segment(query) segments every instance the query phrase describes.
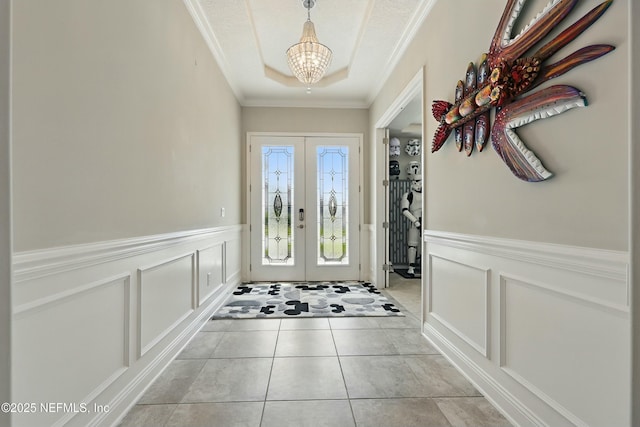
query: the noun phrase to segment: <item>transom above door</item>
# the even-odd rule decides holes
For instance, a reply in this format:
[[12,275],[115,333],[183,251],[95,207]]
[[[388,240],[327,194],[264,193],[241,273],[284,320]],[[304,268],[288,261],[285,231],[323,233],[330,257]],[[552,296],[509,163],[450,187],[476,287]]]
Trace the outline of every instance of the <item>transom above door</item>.
[[360,136],[279,136],[249,134],[249,145],[250,274],[251,280],[300,281],[333,280],[357,280],[360,276]]

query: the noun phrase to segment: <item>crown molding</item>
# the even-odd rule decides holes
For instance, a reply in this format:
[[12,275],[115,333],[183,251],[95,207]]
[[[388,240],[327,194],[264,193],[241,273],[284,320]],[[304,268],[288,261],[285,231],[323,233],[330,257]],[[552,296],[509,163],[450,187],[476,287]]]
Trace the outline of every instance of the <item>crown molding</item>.
[[415,13],[405,29],[398,43],[394,49],[384,69],[378,82],[371,92],[367,100],[369,107],[377,96],[404,54],[421,26],[438,0],[422,0],[417,8]]
[[244,95],[232,77],[229,64],[217,39],[198,1],[199,0],[183,0],[184,4],[207,45],[226,80],[239,103],[242,105],[244,101]]

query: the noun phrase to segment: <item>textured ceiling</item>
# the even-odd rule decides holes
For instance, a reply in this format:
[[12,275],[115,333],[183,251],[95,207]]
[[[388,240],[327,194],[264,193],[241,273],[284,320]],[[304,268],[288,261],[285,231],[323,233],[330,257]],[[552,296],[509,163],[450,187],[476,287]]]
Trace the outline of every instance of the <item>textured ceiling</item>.
[[185,0],[189,10],[240,102],[244,106],[354,107],[365,108],[369,106],[429,11],[435,0],[319,0],[311,10],[311,19],[315,24],[318,40],[333,50],[333,61],[323,80],[308,93],[305,86],[295,80],[287,66],[285,51],[299,40],[308,14],[301,0]]

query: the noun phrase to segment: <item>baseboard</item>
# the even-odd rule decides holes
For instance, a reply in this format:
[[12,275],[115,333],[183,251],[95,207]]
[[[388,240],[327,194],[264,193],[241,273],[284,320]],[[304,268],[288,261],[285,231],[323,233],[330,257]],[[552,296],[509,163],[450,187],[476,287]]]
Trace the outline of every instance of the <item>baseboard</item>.
[[13,399],[22,402],[56,402],[110,409],[96,413],[68,410],[15,415],[13,425],[98,426],[115,424],[223,302],[229,289],[240,283],[242,225],[135,238],[19,253],[13,258],[16,277],[13,295]]
[[[605,425],[628,426],[630,409],[630,308],[629,253],[625,252],[427,230],[424,235],[423,305],[425,314],[423,330],[425,336],[499,408],[513,424],[523,426],[596,426]],[[611,355],[615,355],[615,363],[611,363]]]
[[547,425],[535,415],[532,411],[478,365],[461,351],[429,324],[425,323],[423,327],[423,334],[432,345],[474,385],[514,426],[536,426],[543,427]]
[[133,407],[139,399],[165,369],[180,353],[188,343],[206,324],[211,317],[224,303],[228,295],[241,281],[227,283],[218,295],[210,301],[199,315],[190,321],[187,327],[152,361],[121,390],[109,403],[110,412],[96,416],[86,426],[116,426]]

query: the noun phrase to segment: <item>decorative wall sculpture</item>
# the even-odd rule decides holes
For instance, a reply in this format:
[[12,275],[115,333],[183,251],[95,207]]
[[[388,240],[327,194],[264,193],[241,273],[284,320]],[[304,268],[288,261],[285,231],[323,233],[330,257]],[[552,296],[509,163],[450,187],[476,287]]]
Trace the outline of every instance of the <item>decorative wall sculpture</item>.
[[[438,100],[433,102],[432,109],[433,115],[440,124],[433,138],[432,152],[439,150],[453,131],[458,152],[464,148],[467,155],[471,155],[474,145],[480,152],[484,148],[490,131],[492,144],[496,152],[515,175],[520,179],[531,182],[543,181],[553,176],[536,156],[517,136],[515,129],[536,120],[560,114],[572,108],[587,106],[586,96],[576,88],[565,85],[552,86],[525,96],[521,96],[547,81],[563,74],[577,66],[598,58],[614,50],[614,46],[602,44],[587,46],[552,64],[544,64],[556,52],[573,40],[604,14],[613,0],[604,1],[530,56],[523,56],[540,41],[570,13],[579,0],[552,0],[525,28],[520,34],[512,38],[511,32],[526,0],[508,0],[500,22],[491,42],[489,52],[483,56],[477,68],[474,63],[469,64],[464,82],[459,81],[455,90],[455,104]],[[490,127],[490,110],[498,107],[492,129]]]

